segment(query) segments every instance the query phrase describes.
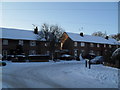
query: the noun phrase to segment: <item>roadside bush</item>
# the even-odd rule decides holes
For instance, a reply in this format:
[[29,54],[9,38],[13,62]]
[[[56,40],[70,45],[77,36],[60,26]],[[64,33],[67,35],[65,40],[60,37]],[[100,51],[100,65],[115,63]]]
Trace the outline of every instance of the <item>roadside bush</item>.
[[4,62],[2,62],[2,66],[6,66],[6,63]]
[[26,60],[26,59],[25,55],[16,55],[13,59],[12,57],[12,62],[25,62]]
[[30,62],[49,62],[50,56],[48,55],[29,55],[28,58]]

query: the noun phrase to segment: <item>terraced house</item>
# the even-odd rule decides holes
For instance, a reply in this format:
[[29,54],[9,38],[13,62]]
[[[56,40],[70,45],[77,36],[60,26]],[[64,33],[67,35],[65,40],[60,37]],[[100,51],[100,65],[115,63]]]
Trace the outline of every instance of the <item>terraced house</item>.
[[38,40],[38,36],[37,33],[33,33],[36,31],[24,30],[19,29],[5,28],[0,28],[1,33],[2,31],[2,36],[0,37],[0,41],[2,44],[2,55],[7,57],[7,55],[9,55],[13,53],[14,53],[14,51],[17,47],[17,46],[21,45],[23,50],[23,52],[25,55],[29,55],[44,54],[49,54],[49,46],[48,48],[49,43],[46,41],[45,40],[45,39]]
[[[37,40],[40,39],[37,37],[39,37],[35,30],[34,31],[26,30],[17,29],[7,28],[0,28],[0,32],[2,32],[2,35],[0,37],[0,43],[2,47],[2,52],[1,52],[3,56],[7,57],[9,55],[14,53],[14,51],[19,45],[22,46],[23,52],[26,56],[29,55],[35,55],[46,54],[50,54],[50,51],[49,42],[48,42],[44,39]],[[89,53],[97,55],[103,55],[104,53],[104,52],[108,51],[112,48],[116,48],[120,47],[119,42],[114,39],[107,37],[104,38],[96,36],[86,35],[85,35],[82,33],[79,34],[75,33],[64,32],[62,36],[62,38],[61,45],[58,45],[57,48],[58,51],[63,50],[68,50],[72,56],[76,57],[80,55],[80,53]]]
[[76,57],[80,55],[82,53],[89,53],[97,55],[101,55],[103,56],[105,52],[109,51],[111,48],[116,48],[120,47],[119,43],[115,39],[109,38],[107,35],[105,38],[101,37],[88,35],[84,35],[83,33],[77,34],[78,33],[73,33],[65,32],[63,35],[65,38],[63,42],[62,48],[65,49],[69,50],[71,52],[69,53]]

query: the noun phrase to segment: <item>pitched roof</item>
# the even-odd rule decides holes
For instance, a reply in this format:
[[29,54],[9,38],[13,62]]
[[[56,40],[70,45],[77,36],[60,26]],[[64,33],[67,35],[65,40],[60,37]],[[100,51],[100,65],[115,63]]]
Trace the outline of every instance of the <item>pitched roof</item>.
[[114,44],[114,45],[118,44],[118,41],[114,40],[116,39],[108,38],[108,40],[102,37],[89,35],[84,35],[83,37],[81,36],[79,35],[81,34],[75,33],[66,32],[69,37],[74,41],[83,42],[89,42],[93,43],[106,44]]
[[[33,33],[33,31],[27,30],[18,29],[6,28],[0,28],[0,33],[3,33],[1,34],[0,34],[0,38],[9,39],[14,39],[29,40],[37,40],[39,36]],[[82,38],[78,33],[74,33],[66,32],[70,38],[74,41],[85,42],[99,43],[106,44],[118,44],[118,43],[115,39],[109,38],[108,40],[101,37],[88,35],[84,35]],[[45,41],[45,39],[41,39],[41,41]]]
[[118,42],[120,46],[120,39]]
[[0,38],[9,39],[16,39],[29,40],[37,40],[37,35],[32,32],[34,31],[26,30],[19,29],[5,28],[0,28],[0,32],[3,34],[1,36],[0,34]]

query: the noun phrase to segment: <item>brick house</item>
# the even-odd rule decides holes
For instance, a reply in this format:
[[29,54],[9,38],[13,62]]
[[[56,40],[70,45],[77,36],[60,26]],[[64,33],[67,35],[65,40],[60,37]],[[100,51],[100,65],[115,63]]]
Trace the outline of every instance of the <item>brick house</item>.
[[19,29],[5,28],[0,28],[0,32],[2,32],[2,34],[0,38],[0,43],[2,47],[1,50],[3,51],[1,52],[3,56],[5,56],[9,55],[11,51],[13,51],[16,47],[17,45],[21,45],[23,49],[23,51],[26,56],[29,55],[44,54],[49,54],[50,50],[49,52],[49,42],[45,41],[45,39],[38,40],[38,35],[33,32],[35,31],[23,30]]
[[116,40],[108,37],[103,38],[101,37],[88,35],[84,35],[83,33],[78,34],[76,33],[72,33],[66,32],[63,34],[64,40],[61,42],[63,42],[62,47],[62,49],[66,49],[69,50],[70,54],[74,56],[75,57],[79,56],[81,53],[89,53],[97,55],[102,55],[103,57],[104,53],[105,52],[111,49],[112,48],[116,48],[120,47],[120,46]]
[[[18,46],[16,45],[21,45],[23,49],[23,51],[26,56],[31,55],[48,54],[50,53],[50,49],[49,45],[50,43],[46,41],[45,40],[45,39],[38,40],[38,35],[35,31],[35,30],[33,31],[17,29],[7,28],[0,28],[0,32],[2,32],[2,35],[0,37],[0,46],[3,46],[1,47],[0,48],[0,53],[4,56],[10,55],[12,50],[13,50]],[[69,50],[71,55],[75,56],[75,57],[80,55],[80,53],[90,53],[98,55],[103,55],[105,51],[109,50],[111,48],[117,48],[118,46],[118,42],[116,40],[108,38],[105,39],[105,38],[88,35],[85,35],[82,33],[79,34],[73,33],[64,32],[62,36],[61,44],[58,44],[56,49],[59,50]],[[57,56],[59,56],[58,54]]]

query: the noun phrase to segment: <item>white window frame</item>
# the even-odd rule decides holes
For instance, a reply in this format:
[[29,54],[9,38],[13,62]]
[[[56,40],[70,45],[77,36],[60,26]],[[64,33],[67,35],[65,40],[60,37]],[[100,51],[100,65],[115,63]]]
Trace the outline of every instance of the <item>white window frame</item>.
[[30,41],[30,46],[36,46],[36,41]]
[[81,42],[81,47],[85,47],[85,43],[83,42]]
[[29,55],[36,55],[36,50],[30,50],[29,53]]
[[45,45],[46,48],[48,46],[46,42]]
[[76,58],[78,54],[78,50],[76,49],[74,49],[74,55]]
[[90,43],[90,47],[94,47],[94,43]]
[[19,40],[19,45],[23,45],[22,46],[24,45],[24,41],[23,40]]
[[74,42],[74,46],[77,47],[77,42]]
[[109,45],[109,48],[112,48],[112,45]]
[[61,48],[62,50],[63,45],[62,41],[60,46]]
[[3,40],[3,45],[8,45],[8,40]]
[[97,47],[100,47],[100,44],[97,44]]
[[106,44],[104,44],[104,49],[106,46]]

